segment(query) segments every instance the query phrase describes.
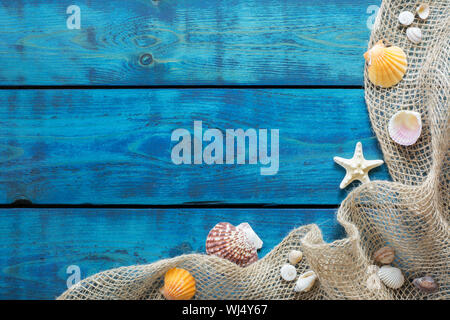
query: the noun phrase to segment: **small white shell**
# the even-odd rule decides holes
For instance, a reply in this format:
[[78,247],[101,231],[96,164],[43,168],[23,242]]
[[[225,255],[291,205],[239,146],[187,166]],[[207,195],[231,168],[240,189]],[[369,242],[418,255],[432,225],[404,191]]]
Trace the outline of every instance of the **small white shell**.
[[411,111],[407,111],[403,110],[396,113],[390,120],[388,125],[388,129],[390,137],[397,143],[401,145],[408,146],[413,144],[417,141],[420,136],[422,128],[421,116],[419,113]]
[[409,40],[414,43],[417,44],[421,42],[422,38],[422,33],[420,29],[421,28],[414,27],[410,27],[406,30],[406,34]]
[[409,26],[414,20],[414,14],[408,11],[404,11],[399,14],[398,19],[400,23],[401,24],[405,26]]
[[386,266],[382,266],[378,272],[378,275],[382,282],[388,287],[393,289],[397,289],[401,287],[404,283],[404,277],[400,269],[387,265]]
[[376,273],[378,273],[379,269],[379,267],[375,265],[369,265],[367,268],[366,273],[369,275]]
[[284,264],[280,270],[280,273],[282,278],[287,281],[291,281],[295,279],[297,275],[296,268],[293,266],[289,264]]
[[263,242],[258,236],[247,222],[245,222],[240,224],[235,228],[242,230],[246,235],[248,239],[257,250],[261,249],[263,245]]
[[419,18],[424,20],[427,19],[430,13],[430,8],[428,4],[422,4],[417,7],[416,11],[419,17]]
[[290,264],[295,265],[302,260],[303,256],[302,252],[298,250],[291,250],[288,255],[288,259]]
[[381,282],[379,277],[378,274],[374,273],[370,275],[367,280],[366,283],[367,288],[371,291],[380,290],[381,288]]
[[296,292],[307,292],[313,287],[315,282],[317,278],[317,276],[314,271],[308,271],[299,276],[299,277],[294,288],[295,293]]

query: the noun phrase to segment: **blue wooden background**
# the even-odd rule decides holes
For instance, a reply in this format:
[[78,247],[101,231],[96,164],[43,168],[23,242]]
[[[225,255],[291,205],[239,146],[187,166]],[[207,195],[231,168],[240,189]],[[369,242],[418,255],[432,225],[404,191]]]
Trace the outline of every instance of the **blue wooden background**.
[[[346,236],[335,218],[335,209],[355,184],[344,190],[338,189],[345,170],[333,163],[332,156],[352,157],[356,141],[362,141],[366,159],[381,159],[382,155],[370,126],[364,99],[363,82],[364,54],[370,33],[366,22],[374,12],[367,9],[381,1],[355,0],[210,0],[206,1],[176,0],[80,0],[70,3],[53,0],[4,1],[0,2],[0,225],[0,299],[53,299],[66,289],[67,266],[79,265],[82,278],[112,267],[150,262],[188,252],[204,252],[204,242],[209,229],[220,221],[249,222],[265,243],[259,255],[263,256],[291,230],[303,224],[318,223],[327,242]],[[202,120],[204,129],[271,128],[280,130],[280,169],[276,176],[260,176],[259,165],[176,166],[171,161],[171,132],[179,127],[192,131],[193,120]],[[68,30],[66,9],[71,3],[81,7],[81,30]],[[384,165],[370,173],[373,179],[390,179]],[[18,201],[33,206],[17,208]]]

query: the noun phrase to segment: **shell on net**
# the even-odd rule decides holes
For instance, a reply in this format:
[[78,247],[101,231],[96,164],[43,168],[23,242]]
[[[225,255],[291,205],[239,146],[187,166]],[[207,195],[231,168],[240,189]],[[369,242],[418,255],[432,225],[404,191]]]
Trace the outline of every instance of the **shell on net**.
[[167,271],[165,275],[164,282],[164,286],[159,290],[167,300],[189,300],[195,295],[196,291],[196,285],[194,277],[186,270],[179,268],[172,268]]
[[282,278],[286,281],[291,281],[295,279],[297,275],[297,273],[296,268],[292,265],[288,264],[284,264],[281,268],[280,270],[280,274]]
[[417,288],[424,292],[428,293],[432,293],[438,290],[438,285],[434,280],[433,278],[429,276],[424,276],[426,277],[417,278],[412,281],[413,285]]
[[243,231],[226,222],[221,222],[212,228],[207,237],[206,244],[206,252],[211,255],[215,255],[233,262],[242,267],[244,267],[258,260],[257,249],[247,237]]
[[388,127],[389,134],[392,139],[397,143],[401,145],[408,146],[413,144],[417,141],[421,134],[422,128],[422,124],[421,117],[420,113],[412,111],[403,110],[396,113],[392,117],[389,122]]
[[371,275],[375,273],[378,273],[379,269],[380,268],[376,265],[369,265],[366,270],[366,273],[369,275]]
[[290,264],[295,265],[302,260],[303,257],[303,253],[301,251],[297,250],[291,250],[288,255],[288,260]]
[[417,13],[420,19],[424,20],[427,19],[430,13],[430,9],[429,5],[424,3],[424,4],[419,5],[416,10]]
[[387,265],[381,267],[378,272],[378,275],[381,281],[388,287],[393,289],[397,289],[401,287],[404,283],[405,280],[403,275],[400,269]]
[[374,84],[386,88],[392,87],[401,81],[406,72],[407,66],[407,60],[405,52],[401,48],[394,46],[386,47],[383,42],[383,40],[380,40],[369,50],[363,55],[368,64],[368,72],[369,80]]
[[378,274],[374,273],[367,278],[366,285],[366,287],[371,291],[380,290],[381,288],[381,282],[379,277]]
[[398,19],[400,23],[401,24],[405,26],[409,26],[414,20],[414,14],[408,11],[404,11],[399,14]]
[[299,276],[299,277],[294,288],[295,293],[296,292],[308,292],[314,285],[317,278],[317,276],[314,271],[308,271]]
[[409,27],[406,31],[407,38],[412,42],[416,44],[420,43],[422,39],[422,33],[420,29],[421,28],[413,27]]
[[395,252],[393,248],[387,246],[379,249],[373,254],[373,257],[375,261],[380,263],[383,264],[388,264],[392,263],[395,257]]

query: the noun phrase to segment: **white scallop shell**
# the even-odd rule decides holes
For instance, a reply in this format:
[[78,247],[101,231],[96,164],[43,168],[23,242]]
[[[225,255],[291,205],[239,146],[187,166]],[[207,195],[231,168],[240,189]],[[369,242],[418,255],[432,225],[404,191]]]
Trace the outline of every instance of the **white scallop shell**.
[[289,264],[284,264],[280,270],[280,273],[282,278],[287,281],[291,281],[295,279],[297,275],[296,268],[293,266]]
[[298,250],[291,250],[288,255],[288,259],[290,264],[295,265],[302,260],[303,256],[302,252]]
[[428,4],[422,4],[417,7],[416,11],[419,17],[419,18],[424,20],[427,19],[430,13],[430,8]]
[[399,111],[390,119],[388,127],[389,134],[392,139],[397,143],[401,145],[408,146],[413,144],[417,141],[420,136],[422,128],[421,116],[419,113],[412,111]]
[[414,14],[408,11],[404,11],[399,14],[398,19],[401,24],[405,26],[409,26],[414,20]]
[[296,292],[307,292],[313,287],[315,282],[317,278],[317,276],[314,271],[308,271],[299,276],[299,277],[294,288],[295,293]]
[[240,224],[235,228],[242,230],[246,235],[248,239],[253,245],[257,250],[261,249],[263,245],[263,242],[258,236],[247,222],[245,222]]
[[379,277],[378,274],[374,273],[370,275],[367,280],[366,283],[367,288],[372,291],[381,289],[381,282]]
[[406,34],[409,40],[414,43],[417,44],[421,42],[422,38],[422,33],[420,29],[421,28],[414,27],[410,27],[406,30]]
[[393,289],[397,289],[401,287],[404,283],[405,280],[403,275],[400,269],[387,265],[383,266],[382,266],[378,272],[378,275],[382,282],[388,287]]

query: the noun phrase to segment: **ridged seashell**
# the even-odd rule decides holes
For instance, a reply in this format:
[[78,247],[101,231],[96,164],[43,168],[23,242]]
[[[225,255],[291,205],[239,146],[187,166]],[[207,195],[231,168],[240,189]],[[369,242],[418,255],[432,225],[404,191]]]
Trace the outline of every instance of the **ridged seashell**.
[[420,43],[422,39],[422,33],[420,29],[421,28],[413,27],[409,27],[406,31],[407,38],[412,42],[416,44]]
[[307,292],[313,287],[315,282],[317,278],[317,276],[314,271],[308,271],[299,276],[299,277],[294,288],[295,293],[296,292]]
[[295,267],[289,264],[286,264],[281,267],[280,272],[282,278],[287,281],[291,281],[295,279],[297,275],[297,272]]
[[379,277],[378,274],[374,273],[368,277],[368,278],[366,282],[366,287],[370,290],[372,291],[381,289],[381,282]]
[[412,283],[413,283],[415,287],[416,287],[422,291],[428,293],[432,293],[438,290],[438,285],[434,280],[433,278],[429,276],[426,276],[424,277],[414,279]]
[[263,242],[258,236],[247,222],[246,222],[238,225],[236,228],[242,230],[246,235],[249,240],[257,250],[262,248],[263,244]]
[[379,269],[380,268],[376,265],[369,265],[367,268],[366,273],[369,275],[378,273]]
[[211,255],[215,255],[233,262],[242,267],[244,267],[258,260],[257,250],[248,239],[244,232],[229,223],[221,222],[216,225],[208,234],[206,242],[206,252]]
[[288,260],[290,264],[295,265],[302,260],[303,257],[303,253],[301,251],[297,250],[291,250],[288,255]]
[[405,26],[409,26],[414,20],[414,14],[408,11],[404,11],[399,14],[398,19],[400,23],[401,24]]
[[398,83],[403,77],[406,72],[407,64],[406,55],[402,49],[396,46],[386,47],[383,42],[383,40],[380,40],[369,50],[363,56],[368,63],[368,73],[370,81],[374,84],[381,87],[386,88],[390,87]]
[[420,136],[422,128],[421,116],[418,112],[404,110],[398,112],[390,119],[388,127],[389,134],[392,139],[397,143],[401,145],[408,146],[413,144],[417,141]]
[[179,268],[172,268],[167,271],[165,275],[164,284],[160,291],[166,299],[171,300],[189,300],[195,295],[196,291],[196,285],[194,277],[186,270]]
[[387,246],[379,249],[373,254],[373,257],[375,261],[380,263],[383,264],[388,264],[392,263],[395,257],[395,252],[393,248]]
[[428,4],[422,4],[417,7],[416,11],[419,17],[419,18],[424,20],[427,19],[430,13],[430,8]]
[[382,282],[388,287],[393,289],[397,289],[401,287],[404,283],[404,277],[400,269],[387,265],[381,267],[378,272],[378,275]]

